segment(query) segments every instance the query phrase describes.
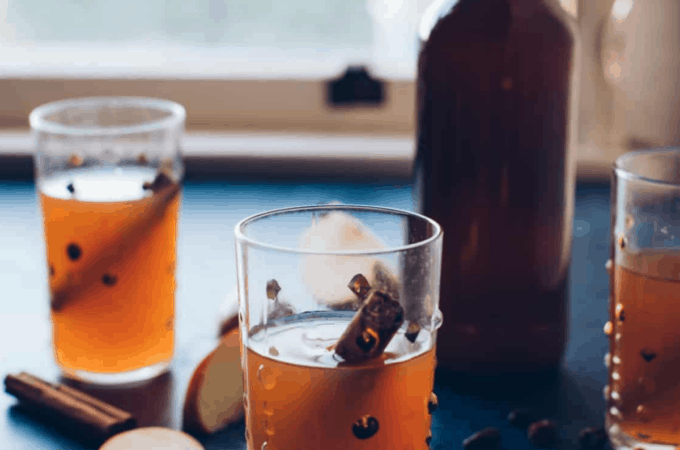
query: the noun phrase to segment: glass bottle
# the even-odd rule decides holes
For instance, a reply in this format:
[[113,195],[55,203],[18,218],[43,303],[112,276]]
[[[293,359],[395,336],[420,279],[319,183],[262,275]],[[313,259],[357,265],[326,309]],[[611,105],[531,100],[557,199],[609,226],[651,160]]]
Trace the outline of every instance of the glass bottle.
[[418,62],[416,192],[418,210],[443,225],[444,242],[440,305],[445,318],[437,341],[439,367],[463,371],[524,371],[555,367],[562,358],[567,338],[569,287],[576,160],[575,148],[577,133],[579,39],[575,18],[555,0],[438,0],[425,12],[418,31],[421,44]]

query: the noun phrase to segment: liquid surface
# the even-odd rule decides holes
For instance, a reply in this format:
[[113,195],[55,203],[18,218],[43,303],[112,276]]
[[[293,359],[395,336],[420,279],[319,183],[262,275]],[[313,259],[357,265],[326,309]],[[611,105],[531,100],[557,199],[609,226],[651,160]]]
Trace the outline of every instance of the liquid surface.
[[[414,344],[409,343],[401,331],[396,334],[382,357],[359,365],[346,366],[326,348],[337,341],[350,320],[336,319],[332,321],[320,320],[295,323],[267,330],[267,339],[253,335],[245,349],[245,361],[247,432],[248,448],[252,450],[268,449],[314,450],[341,449],[428,449],[426,440],[430,432],[431,416],[428,407],[433,386],[436,359],[428,332],[422,330]],[[372,418],[368,426],[358,430],[354,426],[355,422],[366,416]]]
[[677,298],[680,291],[680,280],[671,276],[671,268],[677,274],[680,267],[680,251],[653,251],[631,254],[619,249],[612,273],[612,296],[610,306],[610,324],[607,329],[610,341],[608,409],[608,421],[619,426],[622,431],[637,441],[661,444],[676,444],[680,442],[680,415],[676,409],[680,401],[680,383],[677,375],[680,370],[680,331],[677,326],[680,320],[680,303]]
[[130,169],[74,171],[38,181],[43,218],[50,277],[54,349],[58,363],[67,370],[103,373],[109,372],[118,373],[142,368],[170,360],[173,352],[176,229],[180,195],[162,196],[143,189],[143,183],[154,180],[155,170]]

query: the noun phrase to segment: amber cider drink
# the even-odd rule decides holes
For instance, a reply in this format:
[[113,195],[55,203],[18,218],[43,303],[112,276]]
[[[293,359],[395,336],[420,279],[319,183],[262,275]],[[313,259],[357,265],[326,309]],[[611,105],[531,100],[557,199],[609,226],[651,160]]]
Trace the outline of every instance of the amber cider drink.
[[166,186],[160,190],[145,189],[144,184],[153,182],[157,174],[154,169],[143,167],[114,168],[78,169],[41,179],[38,184],[40,202],[43,214],[48,263],[54,350],[59,364],[67,374],[93,374],[122,373],[167,364],[172,360],[173,346],[176,239],[179,204],[178,186]]
[[246,435],[249,450],[340,450],[357,449],[424,450],[429,448],[432,404],[431,399],[436,361],[433,334],[423,329],[414,343],[408,342],[402,329],[394,337],[381,357],[355,365],[347,365],[327,348],[336,342],[351,320],[352,315],[314,313],[315,318],[304,318],[302,314],[281,324],[255,333],[246,341],[244,356],[247,426]]
[[680,250],[664,249],[643,250],[634,253],[618,246],[611,275],[610,321],[605,328],[610,340],[610,354],[605,358],[609,368],[609,384],[605,391],[607,402],[607,420],[610,427],[618,428],[618,434],[629,437],[636,441],[649,444],[674,444],[680,441],[680,415],[677,408],[680,403],[680,383],[677,378],[680,371],[680,330],[677,325],[680,320],[680,303],[677,296],[680,291]]

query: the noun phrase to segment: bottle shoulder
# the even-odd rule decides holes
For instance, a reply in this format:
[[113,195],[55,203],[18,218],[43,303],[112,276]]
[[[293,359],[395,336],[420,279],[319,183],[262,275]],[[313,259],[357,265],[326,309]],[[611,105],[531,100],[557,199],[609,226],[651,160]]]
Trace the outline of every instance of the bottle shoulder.
[[431,41],[440,42],[468,40],[472,42],[483,42],[487,41],[502,42],[511,39],[510,34],[531,34],[540,33],[543,38],[553,35],[564,35],[575,41],[577,39],[578,31],[575,20],[565,11],[557,0],[436,0],[426,10],[421,18],[418,29],[418,37],[422,45]]

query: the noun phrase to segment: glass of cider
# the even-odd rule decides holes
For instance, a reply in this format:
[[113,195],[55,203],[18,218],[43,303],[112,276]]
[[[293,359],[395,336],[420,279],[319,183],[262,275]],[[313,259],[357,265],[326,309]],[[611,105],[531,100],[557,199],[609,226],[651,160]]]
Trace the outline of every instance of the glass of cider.
[[165,100],[129,97],[95,97],[60,101],[43,105],[31,112],[30,121],[35,147],[36,184],[43,218],[49,279],[50,304],[55,358],[64,375],[94,384],[121,384],[145,380],[164,372],[172,360],[174,343],[174,307],[177,228],[183,172],[180,143],[185,121],[185,110],[181,105]]
[[247,447],[251,450],[299,448],[309,450],[399,448],[427,449],[431,439],[431,416],[438,403],[433,391],[436,333],[442,322],[439,300],[442,236],[440,226],[429,218],[409,212],[384,208],[343,205],[323,205],[275,210],[245,218],[235,228],[238,272],[239,312],[245,394]]
[[680,414],[676,414],[680,403],[680,327],[680,222],[680,151],[675,149],[652,149],[632,152],[617,158],[613,169],[611,259],[607,264],[610,274],[609,320],[604,330],[609,339],[609,352],[604,358],[609,370],[609,379],[604,393],[607,404],[606,417],[607,429],[614,448],[675,449],[680,443]]

